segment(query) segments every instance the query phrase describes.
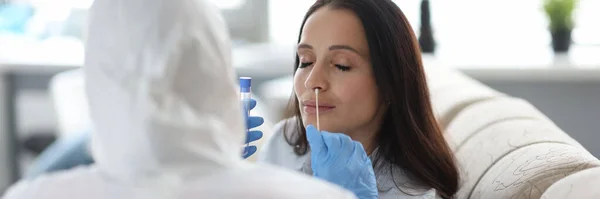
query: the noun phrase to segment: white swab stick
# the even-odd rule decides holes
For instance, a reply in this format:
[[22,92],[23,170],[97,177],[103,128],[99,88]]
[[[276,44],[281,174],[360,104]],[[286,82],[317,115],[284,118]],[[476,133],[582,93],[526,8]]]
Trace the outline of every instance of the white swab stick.
[[317,124],[317,128],[320,132],[320,126],[319,109],[319,100],[318,95],[319,97],[318,93],[319,95],[319,89],[315,89],[316,99],[316,116]]

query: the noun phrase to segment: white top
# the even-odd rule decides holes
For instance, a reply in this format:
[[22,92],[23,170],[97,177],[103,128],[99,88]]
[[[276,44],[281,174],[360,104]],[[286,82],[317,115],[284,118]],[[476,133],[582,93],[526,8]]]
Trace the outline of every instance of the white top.
[[91,8],[84,69],[86,94],[94,130],[92,136],[92,150],[96,165],[43,176],[31,181],[21,181],[5,193],[4,199],[61,199],[66,198],[109,199],[261,198],[356,198],[351,192],[329,183],[287,170],[243,161],[241,155],[245,132],[243,117],[237,90],[237,82],[231,62],[231,48],[227,29],[218,9],[204,0],[96,0]]
[[[282,121],[275,125],[273,134],[265,144],[259,153],[258,162],[264,162],[280,166],[307,174],[312,176],[312,170],[310,166],[310,152],[301,156],[295,154],[292,146],[287,143],[284,136],[289,136],[295,129],[295,118]],[[436,195],[435,189],[424,188],[408,178],[401,169],[394,169],[394,176],[396,183],[401,187],[396,187],[392,179],[391,171],[389,173],[389,165],[384,162],[375,166],[374,170],[376,175],[378,186],[380,199],[428,199],[441,198]],[[287,121],[287,133],[284,135],[284,125]],[[372,158],[376,152],[369,156]]]

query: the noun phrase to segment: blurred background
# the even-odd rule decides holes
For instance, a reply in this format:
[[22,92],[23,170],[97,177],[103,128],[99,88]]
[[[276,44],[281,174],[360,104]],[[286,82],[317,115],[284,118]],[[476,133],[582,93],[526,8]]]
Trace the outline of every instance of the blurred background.
[[[600,83],[600,0],[580,0],[575,4],[569,0],[395,0],[409,19],[424,51],[424,61],[437,67],[450,67],[455,68],[499,91],[529,100],[564,130],[581,143],[597,158],[600,154]],[[84,130],[88,127],[85,105],[81,93],[76,92],[83,85],[77,73],[62,73],[81,67],[83,60],[83,42],[86,13],[93,0],[0,0],[0,128],[0,194],[26,171],[32,160],[57,137]],[[283,117],[282,111],[291,92],[290,78],[299,28],[304,14],[315,0],[215,0],[225,17],[234,43],[234,62],[238,75],[252,77],[254,97],[261,99],[260,106],[267,120],[276,122]],[[574,23],[564,23],[570,17]]]

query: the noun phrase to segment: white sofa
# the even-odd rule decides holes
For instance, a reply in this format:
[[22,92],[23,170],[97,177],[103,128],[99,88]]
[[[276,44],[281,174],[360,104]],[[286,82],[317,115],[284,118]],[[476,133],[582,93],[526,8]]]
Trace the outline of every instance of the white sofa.
[[[440,124],[443,128],[448,141],[454,151],[460,167],[462,177],[461,188],[457,194],[457,198],[485,199],[500,198],[511,198],[536,199],[541,197],[545,190],[559,180],[579,171],[600,166],[600,160],[593,156],[576,141],[558,127],[548,118],[528,102],[494,90],[459,72],[443,66],[434,65],[426,68],[428,81],[435,113]],[[274,90],[278,92],[265,95],[265,100],[285,105],[291,92],[292,78],[286,77],[268,83],[261,89],[263,93]]]
[[[449,75],[444,77],[440,76],[429,76],[438,79],[430,82],[433,89],[444,82],[456,82],[440,90],[432,90],[433,102],[437,110],[453,110],[453,114],[439,115],[440,121],[448,123],[445,128],[448,142],[451,144],[462,170],[463,182],[457,198],[540,198],[544,191],[555,182],[578,171],[593,167],[600,166],[600,161],[583,148],[578,142],[570,137],[558,127],[548,118],[527,101],[491,91],[483,85],[467,81],[468,77],[462,77]],[[452,90],[461,90],[453,93]]]
[[596,199],[600,198],[600,189],[598,189],[598,185],[600,185],[600,168],[595,168],[591,169],[584,170],[568,176],[562,179],[555,183],[547,189],[541,198],[544,199],[563,199],[567,198],[580,199]]

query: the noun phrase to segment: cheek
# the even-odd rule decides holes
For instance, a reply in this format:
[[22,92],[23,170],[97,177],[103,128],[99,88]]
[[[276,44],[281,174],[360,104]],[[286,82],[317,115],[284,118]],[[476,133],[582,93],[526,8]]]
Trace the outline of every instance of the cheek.
[[352,78],[352,80],[345,83],[343,87],[340,90],[340,94],[339,96],[342,101],[346,111],[359,114],[363,114],[370,115],[375,113],[377,109],[379,103],[378,98],[378,92],[375,83],[371,77],[364,77],[360,78]]
[[293,82],[294,92],[296,96],[296,97],[300,97],[303,92],[304,92],[305,88],[304,84],[306,79],[306,77],[303,71],[303,70],[300,69],[295,72]]

